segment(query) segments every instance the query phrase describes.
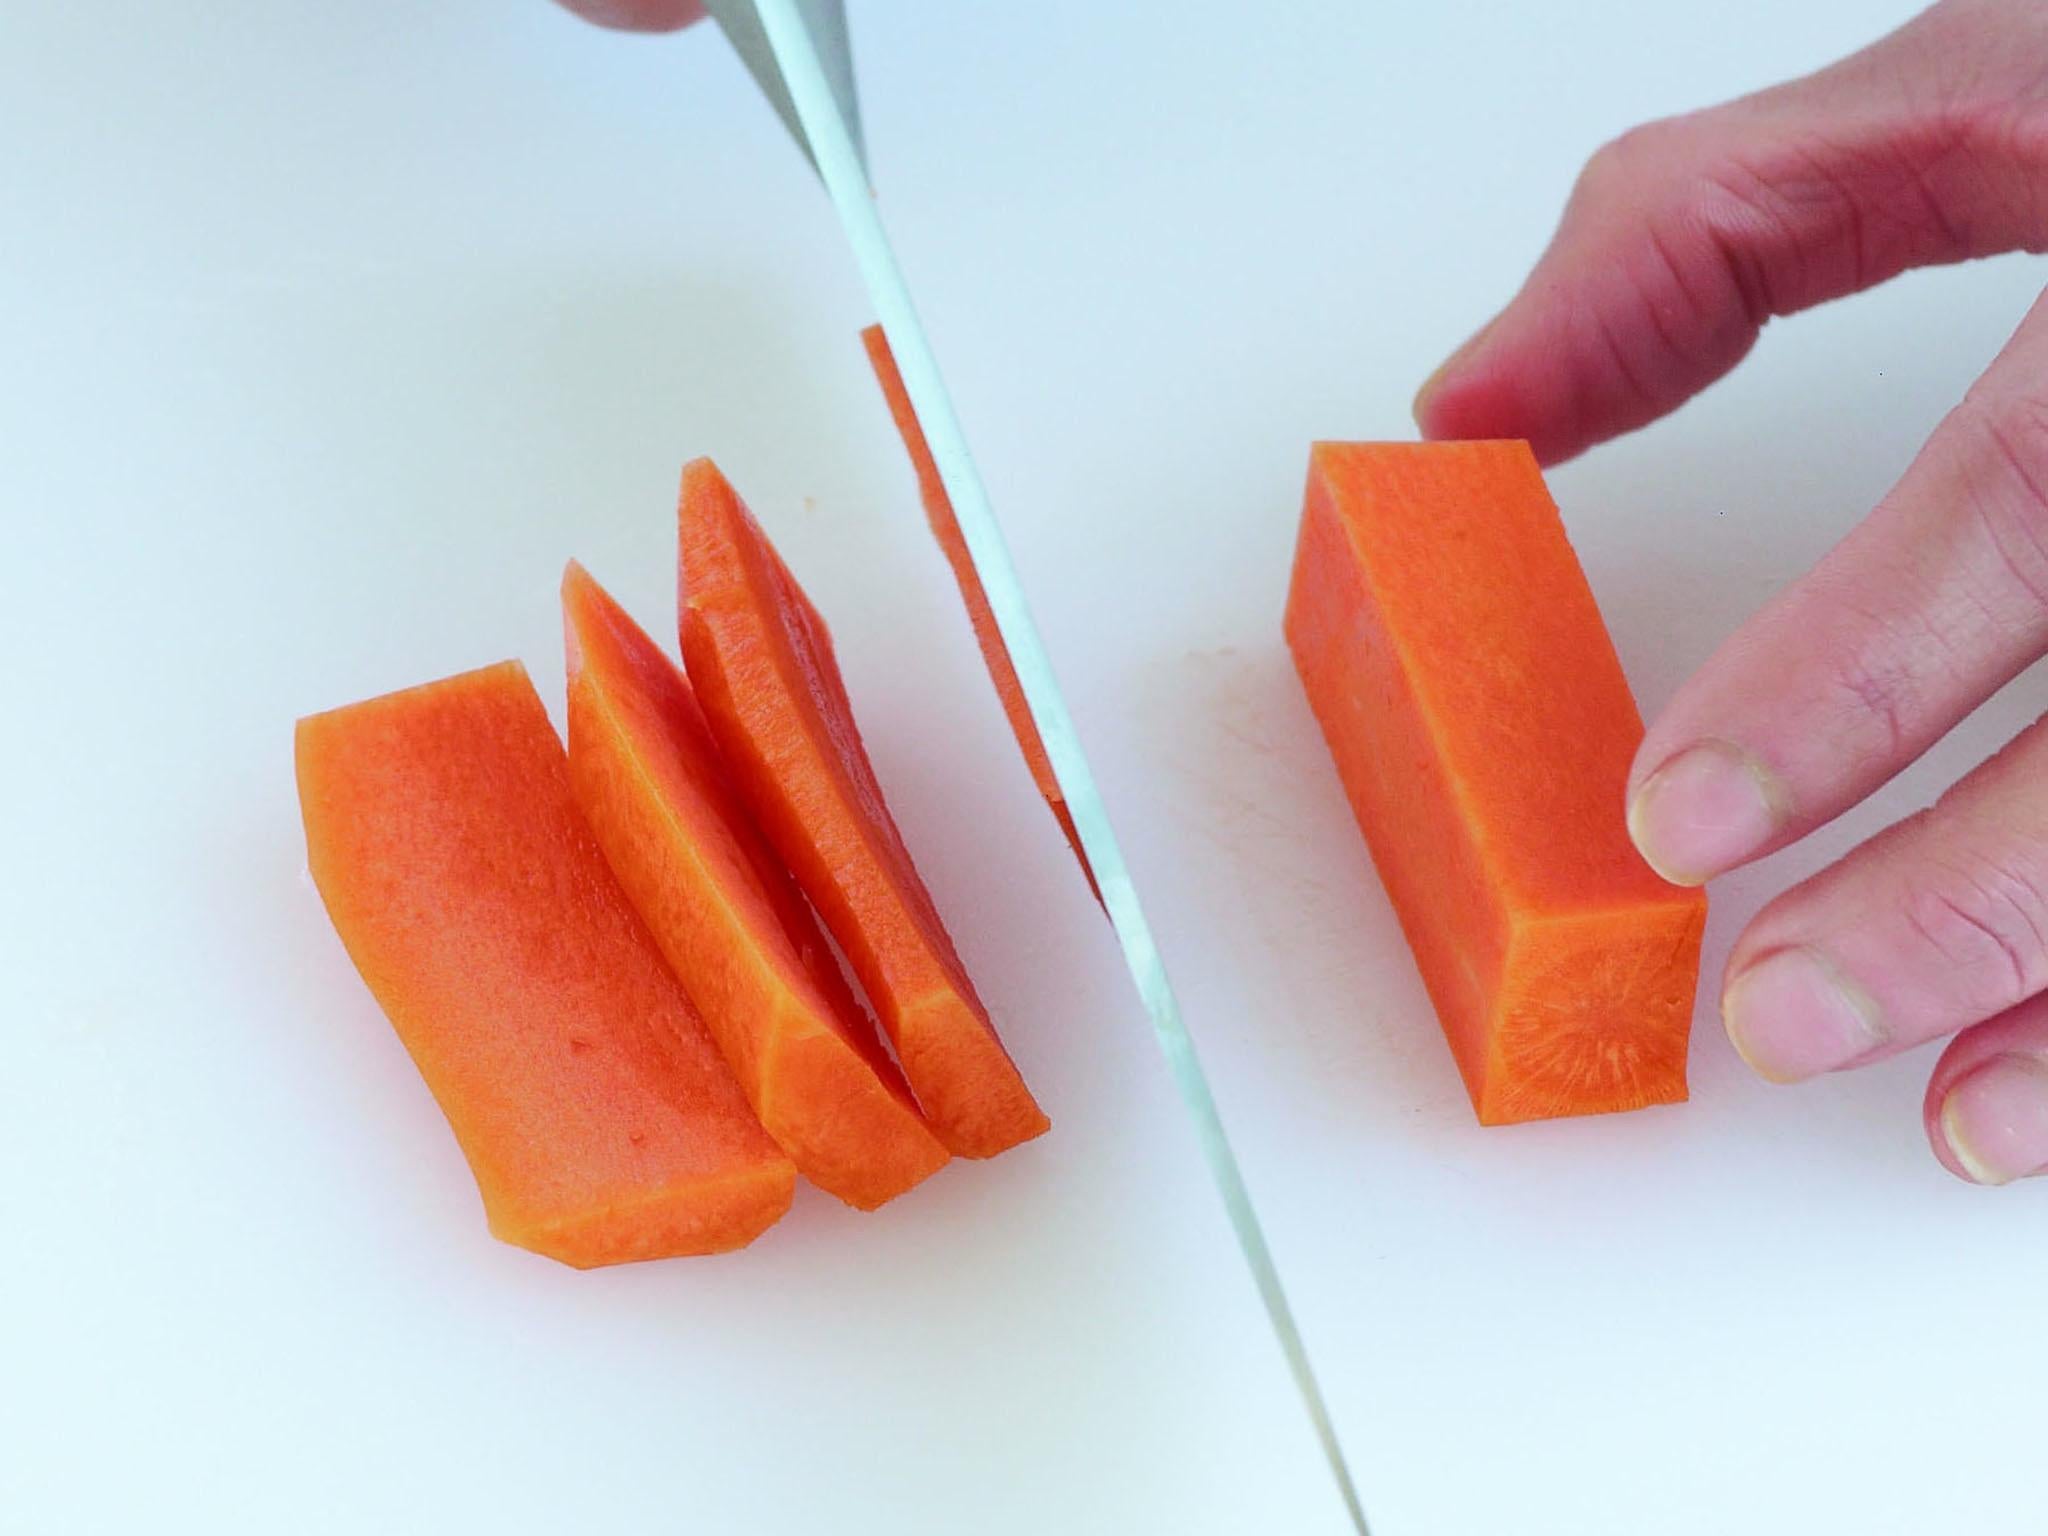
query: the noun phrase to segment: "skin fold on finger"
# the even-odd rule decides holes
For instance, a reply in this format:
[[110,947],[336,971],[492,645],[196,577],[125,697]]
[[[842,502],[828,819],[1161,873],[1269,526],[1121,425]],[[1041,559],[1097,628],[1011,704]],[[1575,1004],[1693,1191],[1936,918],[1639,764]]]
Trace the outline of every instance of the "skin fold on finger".
[[1923,1106],[1923,1120],[1934,1154],[1950,1172],[1972,1183],[1997,1185],[2048,1171],[2048,999],[2036,998],[1998,1018],[1964,1032],[1945,1050],[1933,1072]]
[[1426,437],[1526,437],[1546,465],[1660,417],[1737,365],[1767,320],[1873,285],[1909,268],[2048,243],[2048,215],[2034,189],[2048,156],[2048,9],[2028,0],[1949,0],[1868,49],[1817,74],[1725,105],[1636,129],[1596,153],[1580,178],[1550,246],[1508,307],[1436,372],[1416,400],[1416,418]]
[[1966,401],[1942,425],[1890,495],[1828,557],[1741,628],[1678,692],[1646,734],[1628,785],[1630,830],[1648,861],[1676,882],[1696,884],[1793,841],[1858,802],[1912,761],[2048,647],[2048,298],[2042,299]]
[[1792,1081],[1871,1061],[2000,1015],[2048,989],[2048,723],[2037,723],[1924,812],[1897,825],[1767,906],[1737,941],[1728,964],[1721,1006],[1730,1039],[1752,1068],[1773,1081]]
[[657,32],[678,30],[704,18],[705,12],[699,0],[561,0],[567,9],[602,26],[622,30]]

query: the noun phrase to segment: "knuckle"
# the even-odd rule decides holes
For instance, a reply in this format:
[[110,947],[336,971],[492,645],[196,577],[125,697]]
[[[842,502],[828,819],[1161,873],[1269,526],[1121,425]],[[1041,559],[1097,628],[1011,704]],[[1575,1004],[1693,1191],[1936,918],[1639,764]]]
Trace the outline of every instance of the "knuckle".
[[1773,252],[1797,248],[1797,238],[1783,212],[1774,206],[1764,185],[1742,166],[1731,164],[1703,172],[1690,199],[1696,218],[1716,247],[1749,325],[1759,331],[1772,317],[1794,307],[1786,297]]
[[1636,126],[1600,146],[1588,159],[1578,178],[1573,197],[1596,202],[1623,200],[1639,204],[1646,189],[1664,180],[1685,156],[1687,136],[1679,119],[1661,119]]
[[2036,84],[2036,89],[2022,97],[1996,103],[1991,109],[1987,135],[1994,153],[2002,153],[2014,163],[2031,169],[2037,174],[2048,167],[2048,99],[2041,90],[2048,87],[2048,71]]
[[2000,587],[2023,598],[2032,618],[2048,614],[2048,398],[2030,391],[2004,396],[1980,389],[1973,390],[1956,412],[1967,462],[1964,504],[1983,539]]
[[1951,686],[1956,668],[1954,639],[1918,593],[1901,602],[1895,592],[1859,601],[1841,594],[1841,628],[1821,649],[1825,695],[1824,717],[1837,721],[1846,750],[1863,753],[1875,764],[1894,765],[1920,749],[1929,721],[1939,717],[1933,697]]
[[[1705,299],[1692,295],[1717,315],[1738,323],[1742,351],[1772,315],[1788,309],[1778,255],[1802,246],[1796,210],[1779,185],[1784,178],[1748,163],[1729,134],[1724,108],[1654,121],[1629,130],[1594,153],[1581,173],[1572,201],[1582,209],[1623,210],[1661,242],[1659,253],[1676,273],[1697,266],[1693,282],[1708,291]],[[1704,259],[1694,263],[1673,261],[1666,247],[1680,247]]]
[[1980,385],[1967,395],[1960,411],[1973,439],[1971,445],[1983,451],[1993,467],[2007,481],[2005,489],[2014,494],[2037,521],[2048,514],[2048,396],[2033,389],[2001,390]]
[[[2048,987],[2048,872],[2021,847],[1990,852],[1957,852],[1929,866],[1907,892],[1903,915],[1910,932],[1948,973],[1944,984],[1980,1014],[2001,1011]],[[1939,836],[1939,811],[1931,829]]]
[[1588,390],[1624,392],[1645,417],[1672,405],[1672,377],[1688,378],[1704,368],[1710,378],[1732,367],[1753,345],[1766,308],[1759,282],[1705,211],[1719,194],[1706,168],[1712,151],[1694,118],[1671,118],[1638,125],[1596,150],[1581,172],[1567,214],[1567,225],[1592,234],[1603,254],[1602,302],[1586,305],[1579,315],[1575,354],[1589,370]]

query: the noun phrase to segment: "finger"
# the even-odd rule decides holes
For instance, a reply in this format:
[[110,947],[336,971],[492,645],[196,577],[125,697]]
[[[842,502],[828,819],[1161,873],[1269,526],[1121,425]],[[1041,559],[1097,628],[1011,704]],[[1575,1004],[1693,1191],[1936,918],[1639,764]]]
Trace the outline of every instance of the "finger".
[[1934,807],[1900,824],[1766,907],[1736,942],[1723,991],[1722,1010],[1730,1040],[1755,1070],[1774,1081],[1791,1081],[1871,1061],[2002,1014],[2048,988],[2048,723],[2038,723],[1945,795]]
[[561,0],[566,7],[577,14],[600,25],[621,30],[650,31],[671,31],[687,26],[703,18],[706,14],[700,0]]
[[2048,297],[2043,297],[1963,404],[1946,419],[1896,487],[1858,529],[1733,636],[1680,690],[1646,735],[1630,783],[1629,826],[1646,859],[1675,882],[1698,883],[1793,840],[1854,804],[1924,751],[1986,697],[2048,648]]
[[1820,74],[1731,104],[1635,130],[1595,154],[1574,190],[1552,244],[1509,306],[1435,374],[1416,399],[1416,417],[1426,437],[1526,437],[1546,465],[1662,416],[1729,370],[1750,350],[1764,322],[1886,280],[1906,269],[2022,247],[2038,249],[2048,237],[2048,216],[2034,191],[2048,154],[2012,125],[2048,77],[2048,7],[2007,7],[1995,26],[1940,5],[1893,37]]
[[1963,1032],[1944,1052],[1933,1073],[1923,1108],[1926,1130],[1936,1156],[1951,1172],[1974,1183],[1996,1185],[2048,1171],[2048,1000],[2037,998],[1997,1019]]

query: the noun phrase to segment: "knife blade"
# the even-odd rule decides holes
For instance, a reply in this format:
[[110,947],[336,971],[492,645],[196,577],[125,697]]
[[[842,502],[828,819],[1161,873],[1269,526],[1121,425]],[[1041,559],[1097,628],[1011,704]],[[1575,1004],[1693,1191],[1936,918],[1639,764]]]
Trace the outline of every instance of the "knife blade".
[[[716,22],[787,129],[816,170],[817,161],[757,7],[751,0],[702,0],[706,11]],[[814,51],[826,73],[834,105],[849,134],[865,178],[865,152],[848,29],[843,0],[795,0],[807,35],[814,40]]]
[[707,5],[817,171],[830,196],[898,365],[1025,696],[1100,888],[1103,902],[1246,1262],[1354,1531],[1369,1536],[1367,1521],[1339,1438],[1247,1185],[1036,625],[869,186],[843,0],[708,0]]

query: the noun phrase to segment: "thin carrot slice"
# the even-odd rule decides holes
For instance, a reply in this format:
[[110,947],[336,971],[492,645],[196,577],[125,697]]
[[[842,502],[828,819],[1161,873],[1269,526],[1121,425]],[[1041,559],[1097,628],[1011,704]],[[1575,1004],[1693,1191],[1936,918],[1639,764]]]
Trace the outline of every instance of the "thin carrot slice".
[[942,1167],[949,1155],[922,1119],[898,1069],[854,998],[807,905],[734,796],[689,684],[675,664],[579,565],[570,564],[562,588],[568,659],[568,751],[573,790],[618,878],[723,1050],[763,1125],[806,1177],[853,1206],[872,1210]]
[[1313,451],[1285,629],[1296,665],[1483,1124],[1612,1111],[1681,1100],[1705,912],[1704,895],[1665,884],[1637,855],[1626,833],[1622,792],[1643,725],[1595,602],[1528,446],[1517,441],[1428,444],[1318,444]]
[[1049,1125],[994,1031],[884,801],[858,732],[825,625],[735,492],[709,460],[699,459],[685,469],[680,506],[683,655],[705,716],[743,801],[821,915],[879,1013],[918,1101],[942,1141],[959,1156],[987,1157],[1043,1132]]
[[510,662],[300,720],[296,735],[297,776],[312,875],[346,948],[433,1092],[471,1167],[495,1236],[578,1267],[731,1249],[751,1241],[789,1208],[796,1171],[758,1124],[735,1079],[617,883],[572,798],[563,750],[522,667]]
[[914,468],[929,526],[952,570],[988,671],[1037,790],[1053,813],[1098,901],[1101,896],[1064,796],[1030,710],[927,441],[881,326],[873,325],[862,332],[863,343]]

